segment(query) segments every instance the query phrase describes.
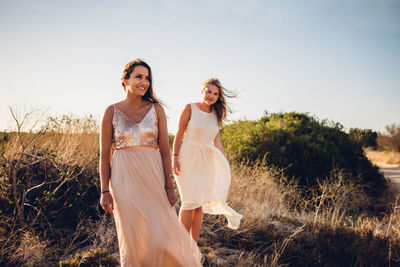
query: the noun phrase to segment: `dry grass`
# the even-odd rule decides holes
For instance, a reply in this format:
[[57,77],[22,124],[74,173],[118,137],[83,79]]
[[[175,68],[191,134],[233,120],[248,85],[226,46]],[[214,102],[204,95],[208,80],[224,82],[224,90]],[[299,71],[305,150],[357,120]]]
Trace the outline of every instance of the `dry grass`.
[[39,130],[34,131],[34,129],[22,127],[19,132],[12,132],[11,138],[4,149],[4,156],[11,161],[18,158],[23,151],[31,153],[37,153],[40,151],[46,151],[49,153],[61,163],[71,165],[86,165],[95,161],[96,163],[98,156],[98,130],[92,117],[84,118],[85,119],[63,116],[60,118],[49,118],[44,121]]
[[49,242],[41,239],[39,236],[34,234],[28,230],[23,233],[21,237],[20,243],[16,251],[12,254],[11,258],[11,262],[19,262],[24,263],[25,266],[35,266],[46,261],[46,258],[51,254],[51,250],[48,246]]
[[[75,203],[79,202],[81,197],[87,201],[95,195],[90,187],[90,181],[77,182],[83,178],[88,180],[92,176],[97,174],[98,150],[98,140],[97,127],[93,118],[76,118],[65,116],[58,118],[49,118],[29,124],[29,114],[22,119],[15,116],[17,127],[9,133],[10,140],[0,145],[0,205],[0,265],[8,262],[13,265],[33,266],[46,266],[46,262],[56,260],[60,256],[89,242],[84,240],[88,234],[78,228],[73,231],[73,222],[76,218],[71,216],[65,221],[64,210],[72,210]],[[72,186],[76,184],[85,187],[78,190]],[[44,197],[46,191],[48,198]],[[73,215],[68,211],[67,214]]]
[[378,151],[370,149],[365,149],[365,153],[368,159],[373,163],[379,166],[380,165],[384,164],[395,165],[400,166],[400,152],[394,151]]
[[[376,215],[368,210],[371,205],[371,199],[366,196],[360,186],[348,182],[347,175],[339,170],[332,173],[330,178],[320,182],[313,188],[302,188],[294,181],[284,176],[282,171],[257,165],[251,166],[232,164],[232,179],[228,201],[231,206],[244,216],[239,230],[226,229],[225,217],[205,215],[203,228],[198,245],[206,256],[206,266],[359,266],[374,265],[394,266],[400,264],[400,203],[398,199],[388,206],[385,214]],[[74,228],[65,228],[61,225],[51,225],[44,220],[40,227],[32,227],[28,224],[22,227],[15,224],[11,214],[0,218],[0,264],[31,266],[44,266],[57,264],[60,259],[95,260],[97,256],[113,265],[119,256],[114,222],[110,216],[100,214],[94,219],[85,215],[86,209]],[[36,138],[38,131],[29,131],[22,135],[13,134],[12,139],[3,149],[3,156],[13,163],[24,152],[28,151],[32,158],[45,156],[50,158],[52,163],[44,173],[50,172],[50,168],[56,169],[59,174],[59,183],[68,183],[69,179],[78,177],[67,166],[78,166],[97,177],[98,145],[97,126],[93,124],[93,120],[81,120],[64,117],[47,121],[44,132]],[[44,210],[36,216],[40,218],[50,216]],[[29,165],[29,155],[27,154],[22,164]],[[98,198],[90,205],[97,206]],[[7,181],[3,175],[0,182]],[[0,197],[5,195],[2,187]]]
[[369,206],[368,198],[359,186],[346,182],[345,175],[339,171],[332,173],[332,178],[324,182],[320,182],[316,188],[309,189],[311,197],[307,198],[302,197],[302,190],[295,182],[289,183],[282,173],[273,169],[258,166],[248,167],[241,165],[232,165],[232,180],[229,198],[230,205],[244,215],[240,228],[236,231],[225,228],[225,218],[206,215],[202,234],[199,241],[199,245],[207,259],[206,266],[284,266],[288,265],[297,266],[341,266],[346,265],[355,266],[400,264],[400,241],[399,231],[400,209],[399,203],[395,202],[387,214],[382,217],[368,216],[364,209]]
[[[27,227],[25,228],[18,229],[10,233],[1,233],[0,239],[1,245],[1,255],[0,262],[4,262],[5,259],[3,258],[7,253],[9,256],[7,262],[10,266],[16,266],[20,265],[25,266],[43,266],[49,264],[48,259],[53,257],[54,252],[51,246],[49,241],[42,237],[41,233],[37,233],[32,229]],[[6,229],[1,228],[2,232]]]

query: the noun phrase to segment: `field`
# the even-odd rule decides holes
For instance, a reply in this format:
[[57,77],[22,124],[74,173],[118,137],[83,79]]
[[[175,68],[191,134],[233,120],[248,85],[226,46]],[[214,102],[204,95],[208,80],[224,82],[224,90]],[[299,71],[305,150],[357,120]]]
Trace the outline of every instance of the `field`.
[[[359,185],[348,182],[345,172],[338,170],[332,171],[330,179],[320,181],[316,186],[305,189],[284,174],[282,170],[271,168],[256,164],[250,166],[242,163],[231,162],[232,179],[228,201],[231,206],[244,216],[240,228],[236,230],[227,229],[224,217],[206,215],[198,246],[206,257],[206,266],[400,266],[400,201],[397,193],[389,190],[381,197],[372,202]],[[80,266],[116,266],[118,259],[118,249],[113,218],[104,214],[98,205],[99,194],[98,161],[98,129],[90,118],[82,120],[65,117],[52,121],[42,130],[9,133],[7,141],[1,143],[2,167],[1,177],[0,265],[9,266],[76,266],[77,262],[86,263]]]
[[400,152],[392,151],[379,151],[370,149],[366,149],[365,151],[366,155],[371,162],[373,162],[379,166],[391,165],[400,166]]

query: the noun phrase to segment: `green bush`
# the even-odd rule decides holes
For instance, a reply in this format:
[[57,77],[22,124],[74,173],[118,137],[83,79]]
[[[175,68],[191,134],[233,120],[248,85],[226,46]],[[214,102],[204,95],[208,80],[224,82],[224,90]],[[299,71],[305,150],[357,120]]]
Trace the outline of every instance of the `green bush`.
[[363,147],[372,147],[376,148],[377,146],[377,138],[378,136],[377,132],[373,131],[369,129],[350,128],[349,132],[350,138],[357,142]]
[[386,187],[386,180],[376,167],[372,166],[364,154],[361,145],[344,132],[342,124],[325,121],[320,121],[315,118],[303,113],[290,112],[292,113],[265,114],[261,119],[254,121],[237,121],[224,127],[221,132],[224,146],[230,160],[253,163],[260,162],[265,165],[282,168],[288,177],[294,177],[299,180],[299,185],[308,187],[316,185],[318,179],[326,179],[334,169],[344,169],[355,182],[366,185],[365,191],[371,195],[379,196]]

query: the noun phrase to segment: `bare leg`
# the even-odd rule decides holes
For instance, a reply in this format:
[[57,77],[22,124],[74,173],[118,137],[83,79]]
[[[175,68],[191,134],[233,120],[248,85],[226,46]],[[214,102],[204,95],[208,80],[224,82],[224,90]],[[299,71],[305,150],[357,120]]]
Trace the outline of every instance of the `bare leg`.
[[184,225],[189,233],[192,225],[192,216],[193,210],[184,210],[180,209],[179,216],[179,218],[180,222]]
[[199,238],[202,226],[203,218],[202,206],[198,208],[194,209],[192,215],[190,232],[192,237],[195,241],[197,244]]

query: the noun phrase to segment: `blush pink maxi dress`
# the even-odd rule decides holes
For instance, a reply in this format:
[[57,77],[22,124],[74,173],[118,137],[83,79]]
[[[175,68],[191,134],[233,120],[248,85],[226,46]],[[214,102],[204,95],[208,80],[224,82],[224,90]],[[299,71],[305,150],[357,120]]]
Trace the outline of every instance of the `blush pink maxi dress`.
[[145,116],[138,124],[114,105],[114,113],[112,122],[113,128],[113,141],[116,150],[113,155],[111,171],[110,190],[114,200],[114,216],[118,237],[121,267],[151,267],[200,266],[201,254],[197,246],[184,227],[179,221],[175,210],[169,203],[164,187],[165,183],[162,159],[158,148],[158,122],[155,108],[153,104]]

